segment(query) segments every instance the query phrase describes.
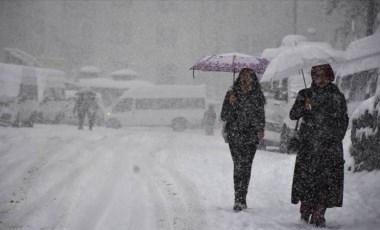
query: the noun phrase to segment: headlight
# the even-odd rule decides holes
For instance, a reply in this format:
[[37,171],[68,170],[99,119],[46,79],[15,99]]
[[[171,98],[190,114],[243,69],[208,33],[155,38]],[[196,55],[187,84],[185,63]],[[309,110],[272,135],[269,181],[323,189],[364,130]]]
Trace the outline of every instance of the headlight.
[[106,115],[111,116],[111,112],[107,112]]

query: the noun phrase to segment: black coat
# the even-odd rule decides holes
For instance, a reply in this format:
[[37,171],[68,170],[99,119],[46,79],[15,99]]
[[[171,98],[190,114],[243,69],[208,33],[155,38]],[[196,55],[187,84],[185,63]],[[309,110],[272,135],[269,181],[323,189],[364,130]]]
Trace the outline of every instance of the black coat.
[[[345,135],[347,128],[349,119],[347,113],[347,107],[345,98],[336,85],[332,83],[323,88],[320,88],[313,84],[310,88],[299,91],[297,98],[290,112],[290,117],[293,121],[302,118],[299,134],[301,141],[301,146],[296,158],[292,189],[292,196],[291,200],[295,205],[299,201],[308,202],[314,204],[323,204],[326,208],[335,207],[341,207],[343,202],[344,172],[344,167],[343,148],[342,141]],[[306,97],[312,99],[312,108],[310,111],[305,108],[305,101]]]
[[[228,143],[239,144],[259,144],[258,131],[263,131],[265,126],[265,113],[264,109],[265,99],[261,91],[259,92],[252,90],[245,94],[244,95],[239,87],[234,87],[232,90],[228,91],[225,97],[221,113],[221,119],[227,123],[225,128],[227,133],[227,137]],[[229,101],[229,97],[232,92],[237,98],[237,99],[232,105]]]

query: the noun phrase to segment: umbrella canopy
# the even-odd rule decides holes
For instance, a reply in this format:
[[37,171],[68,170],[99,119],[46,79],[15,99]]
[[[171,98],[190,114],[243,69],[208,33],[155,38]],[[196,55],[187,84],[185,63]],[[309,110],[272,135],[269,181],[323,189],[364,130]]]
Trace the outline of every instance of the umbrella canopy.
[[309,72],[312,66],[320,64],[330,64],[333,68],[341,64],[346,60],[343,51],[334,50],[331,46],[326,43],[308,42],[304,42],[294,47],[291,47],[282,51],[276,56],[273,59],[268,66],[260,82],[265,82],[272,81],[281,80],[298,74],[305,69]]
[[235,73],[239,72],[242,68],[248,68],[252,69],[259,74],[263,74],[265,70],[269,63],[269,61],[263,58],[259,58],[254,56],[238,53],[227,53],[223,54],[220,54],[208,56],[205,57],[200,60],[191,67],[190,70],[212,71],[219,72],[230,72]]

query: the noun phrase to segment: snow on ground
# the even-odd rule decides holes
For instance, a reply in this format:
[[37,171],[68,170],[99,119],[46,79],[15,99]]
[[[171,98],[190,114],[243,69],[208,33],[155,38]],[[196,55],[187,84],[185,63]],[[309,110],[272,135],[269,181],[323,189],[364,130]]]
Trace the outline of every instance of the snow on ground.
[[[187,130],[181,133],[174,132],[167,128],[131,128],[116,130],[95,127],[93,131],[85,130],[79,131],[73,126],[53,126],[37,125],[34,129],[22,128],[0,128],[0,174],[2,178],[0,182],[0,229],[65,229],[72,230],[95,229],[100,230],[137,229],[141,230],[168,229],[204,230],[267,229],[315,229],[299,221],[298,205],[290,204],[290,194],[295,156],[263,151],[258,151],[255,157],[248,197],[248,209],[240,213],[232,212],[233,198],[232,163],[228,148],[217,129],[215,136],[205,136],[203,130]],[[380,172],[346,173],[345,182],[344,207],[329,209],[326,214],[328,227],[335,229],[378,229],[380,222]],[[350,139],[346,137],[345,141],[346,161],[352,163],[347,154]]]

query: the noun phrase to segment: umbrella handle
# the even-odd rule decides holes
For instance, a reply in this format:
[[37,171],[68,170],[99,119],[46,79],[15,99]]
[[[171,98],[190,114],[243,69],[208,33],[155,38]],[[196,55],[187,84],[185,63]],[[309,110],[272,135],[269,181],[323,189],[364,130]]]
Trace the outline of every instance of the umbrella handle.
[[305,87],[305,90],[307,88],[304,74],[303,69],[301,69],[301,71],[304,83]]

